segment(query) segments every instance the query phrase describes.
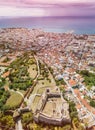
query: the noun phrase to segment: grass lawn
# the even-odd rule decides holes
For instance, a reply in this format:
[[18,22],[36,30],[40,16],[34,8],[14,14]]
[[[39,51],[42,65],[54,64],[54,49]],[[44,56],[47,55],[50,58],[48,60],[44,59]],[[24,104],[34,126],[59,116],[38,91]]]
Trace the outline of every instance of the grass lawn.
[[32,94],[37,94],[38,88],[39,90],[39,85],[37,83],[33,90]]
[[[42,81],[42,85],[45,86],[51,86],[53,84],[51,83],[47,80],[46,79]],[[43,85],[43,83],[44,83],[44,84]]]
[[[34,90],[33,90],[32,94],[37,94],[39,89],[42,89],[45,87],[45,88],[50,85],[47,84],[48,80],[47,82],[44,80],[39,80],[35,87],[34,86]],[[40,90],[42,91],[44,90]],[[43,83],[44,83],[44,84],[43,85]]]
[[38,85],[39,83],[39,88],[46,87],[44,88],[48,87],[46,88],[51,87],[55,87],[53,83],[52,85],[52,81],[51,83],[46,79],[42,80],[39,80]]
[[23,90],[17,90],[20,92],[24,95],[26,92]]
[[11,107],[11,108],[15,107],[19,105],[22,99],[22,96],[19,94],[15,92],[11,92],[10,91],[11,95],[8,99],[6,103],[6,105]]
[[47,80],[45,79],[43,80],[39,80],[35,87],[34,88],[33,92],[31,93],[34,94],[38,94],[36,93],[41,94],[42,94],[46,88],[50,88],[49,87],[53,89],[55,88],[55,84],[51,82],[51,83]]
[[39,96],[35,96],[35,97],[31,106],[31,107],[34,113],[34,111],[35,111],[37,106],[39,102],[41,97]]
[[43,93],[47,87],[43,87],[43,88],[38,89],[37,94],[43,94]]
[[32,65],[30,65],[28,71],[31,78],[34,79],[35,78],[37,74],[36,65],[34,64]]
[[56,83],[51,73],[49,73],[49,79],[51,79],[51,84],[54,86],[56,86]]

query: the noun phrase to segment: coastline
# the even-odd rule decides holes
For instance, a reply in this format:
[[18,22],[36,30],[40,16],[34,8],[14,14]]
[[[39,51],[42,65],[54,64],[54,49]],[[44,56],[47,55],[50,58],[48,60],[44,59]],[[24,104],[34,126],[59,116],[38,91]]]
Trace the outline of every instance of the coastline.
[[20,17],[16,18],[18,17],[14,18],[15,17],[11,18],[1,18],[0,21],[0,28],[8,28],[13,27],[20,28],[18,27],[26,28],[30,28],[30,29],[34,28],[36,29],[41,28],[41,29],[46,31],[49,32],[55,32],[62,33],[67,32],[73,30],[74,30],[75,35],[76,34],[95,34],[95,18],[93,17],[78,17],[80,18],[76,17],[52,17],[54,18],[48,17],[50,18],[46,17],[26,17],[18,18]]

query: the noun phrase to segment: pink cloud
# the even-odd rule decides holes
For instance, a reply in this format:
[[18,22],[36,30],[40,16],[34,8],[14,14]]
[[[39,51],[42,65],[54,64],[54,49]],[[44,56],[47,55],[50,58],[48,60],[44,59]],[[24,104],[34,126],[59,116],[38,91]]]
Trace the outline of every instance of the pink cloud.
[[0,0],[0,3],[21,3],[19,4],[26,3],[31,3],[31,4],[35,3],[39,3],[50,4],[54,4],[58,3],[59,4],[64,3],[62,4],[67,3],[84,3],[95,2],[94,0],[81,0],[83,1],[77,0]]
[[94,0],[82,0],[82,2],[79,1],[81,0],[0,0],[0,16],[80,16],[95,15],[95,4]]

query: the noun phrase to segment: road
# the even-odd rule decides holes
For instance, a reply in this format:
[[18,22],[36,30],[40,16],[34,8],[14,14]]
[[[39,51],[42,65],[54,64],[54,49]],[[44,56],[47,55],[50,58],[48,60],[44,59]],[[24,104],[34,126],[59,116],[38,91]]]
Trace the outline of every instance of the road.
[[23,130],[22,126],[21,119],[19,118],[16,123],[15,128],[15,130]]
[[[65,78],[64,79],[64,80],[66,83],[68,87],[72,92],[74,96],[81,105],[83,110],[86,110],[87,108],[81,103],[79,99],[75,94],[73,90],[73,89]],[[88,110],[89,112],[89,113],[94,120],[92,120],[95,121],[95,117],[95,116],[92,112]],[[94,122],[94,126],[95,124],[95,122]]]
[[[34,56],[34,57],[36,61],[37,67],[38,73],[37,71],[37,76],[36,76],[34,84],[33,83],[32,87],[36,85],[35,84],[37,80],[40,75],[40,71],[39,64],[38,60],[36,56]],[[32,95],[29,95],[31,96],[27,99],[28,101],[27,100],[28,107],[30,107],[34,98],[35,98],[36,94]]]
[[39,64],[38,60],[36,56],[34,56],[35,59],[37,64],[38,72],[38,73],[35,80],[37,80],[40,75],[40,71]]
[[[33,57],[35,58],[37,64],[38,72],[33,85],[32,85],[32,87],[35,86],[35,84],[40,74],[40,68],[39,68],[39,63],[38,60],[36,56]],[[15,130],[23,130],[23,128],[22,128],[21,118],[20,118],[16,122]],[[34,97],[34,95],[31,96],[30,94],[30,97],[33,97],[26,100],[29,100],[28,102],[29,102],[30,105],[32,101],[32,99]],[[17,91],[17,93],[19,93],[23,97],[23,94]],[[26,94],[26,97],[24,97],[24,101],[27,96]],[[30,99],[31,99],[31,100]],[[20,107],[21,108],[21,107]]]

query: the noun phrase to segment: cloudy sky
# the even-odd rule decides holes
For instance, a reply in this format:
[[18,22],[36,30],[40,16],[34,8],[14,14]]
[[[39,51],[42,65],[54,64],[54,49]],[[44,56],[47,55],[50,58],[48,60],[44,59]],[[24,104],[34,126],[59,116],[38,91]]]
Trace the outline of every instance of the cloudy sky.
[[34,16],[38,17],[43,16],[95,16],[95,0],[81,0],[83,2],[80,2],[80,0],[4,0],[0,0],[0,15],[1,17],[6,16],[18,17],[23,16]]

